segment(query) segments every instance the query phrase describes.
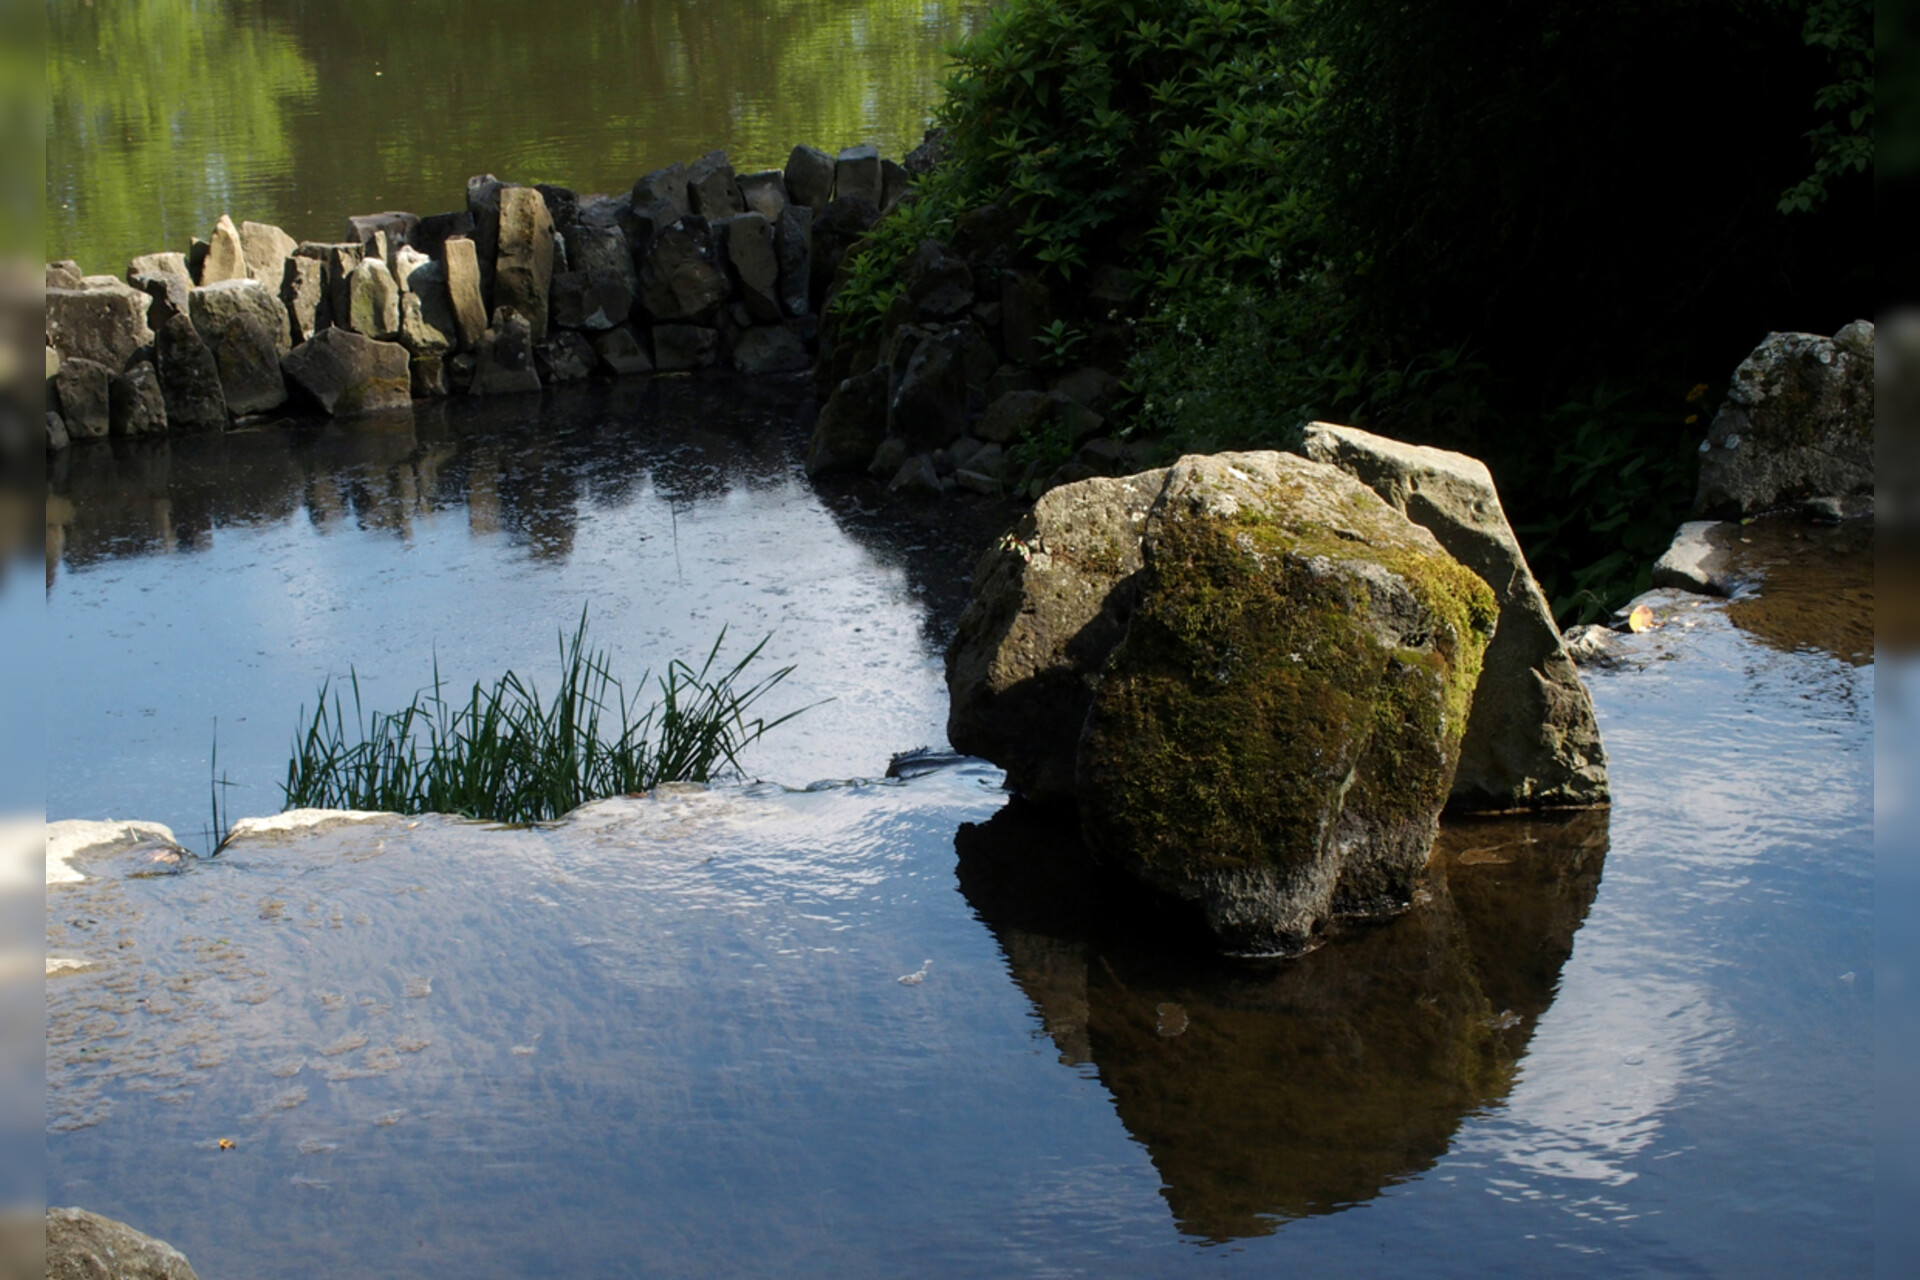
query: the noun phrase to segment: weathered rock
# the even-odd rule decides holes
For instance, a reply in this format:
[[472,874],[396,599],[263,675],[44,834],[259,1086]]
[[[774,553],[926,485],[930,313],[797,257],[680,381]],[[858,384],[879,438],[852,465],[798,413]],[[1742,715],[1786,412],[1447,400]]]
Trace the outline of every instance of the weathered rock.
[[606,330],[625,322],[632,308],[632,296],[623,277],[613,272],[597,271],[574,271],[555,276],[552,289],[551,319],[555,326],[570,329]]
[[328,244],[304,242],[296,250],[296,256],[316,260],[322,265],[327,302],[326,310],[330,323],[346,325],[351,312],[351,283],[353,272],[368,257],[363,245],[342,243]]
[[984,443],[962,464],[956,463],[955,481],[961,487],[983,494],[990,495],[999,493],[1005,485],[1007,466],[1006,454],[1000,445],[993,443]]
[[547,384],[584,379],[592,374],[599,361],[591,344],[581,334],[568,330],[557,330],[546,340],[536,344],[534,350],[536,367],[543,383]]
[[777,323],[784,315],[779,295],[780,271],[772,225],[760,213],[742,213],[712,222],[716,247],[752,319],[763,324]]
[[816,217],[823,213],[833,197],[835,160],[823,151],[799,144],[793,148],[784,171],[784,177],[790,202],[809,208]]
[[541,385],[534,361],[531,329],[525,318],[506,308],[499,308],[494,314],[492,323],[475,346],[475,367],[468,387],[469,393],[482,395],[539,390]]
[[789,203],[784,173],[774,168],[739,177],[739,186],[747,210],[761,214],[771,224],[776,224]]
[[198,1280],[196,1273],[184,1255],[165,1242],[143,1234],[125,1224],[78,1208],[49,1208],[46,1212],[45,1245],[45,1280]]
[[713,328],[681,324],[663,324],[652,327],[652,338],[655,368],[661,373],[690,371],[714,366],[718,359],[719,333]]
[[901,164],[908,174],[916,178],[930,174],[944,161],[947,150],[947,137],[945,128],[929,128],[924,134],[921,142],[909,151]]
[[281,299],[289,314],[290,341],[296,345],[307,340],[332,322],[325,277],[325,266],[318,258],[293,256],[286,261],[280,289]]
[[1349,428],[1316,423],[1309,427],[1304,448],[1308,456],[1341,468],[1433,535],[1445,549],[1493,587],[1500,608],[1498,628],[1487,651],[1453,786],[1453,803],[1466,808],[1560,807],[1605,804],[1609,795],[1605,757],[1591,700],[1566,653],[1549,607],[1506,520],[1490,475],[1482,463],[1457,453],[1403,444]]
[[885,479],[895,476],[908,457],[909,450],[905,441],[896,437],[883,439],[866,468],[869,475],[878,478]]
[[888,408],[888,434],[904,438],[911,448],[933,450],[958,438],[965,431],[967,394],[964,360],[964,333],[958,326],[940,331],[919,342],[905,366]]
[[870,464],[886,435],[889,371],[885,366],[877,366],[842,382],[825,403],[815,424],[806,458],[806,469],[810,476],[863,470]]
[[1055,380],[1052,390],[1097,414],[1104,416],[1110,413],[1121,388],[1120,379],[1100,368],[1089,366],[1072,371]]
[[[584,211],[568,234],[569,268],[574,273],[603,272],[618,277],[627,297],[626,309],[613,317],[614,323],[625,322],[639,293],[639,277],[629,237],[616,220],[617,206],[608,200],[608,207],[591,206]],[[560,286],[556,276],[556,294]]]
[[311,396],[327,414],[341,417],[408,406],[411,402],[412,379],[407,349],[396,343],[384,342],[338,327],[331,327],[290,352],[282,363],[287,379]]
[[431,259],[443,261],[445,241],[457,236],[471,238],[475,228],[471,212],[463,209],[455,212],[432,215],[422,218],[409,235],[408,243]]
[[[156,308],[162,309],[162,313],[169,312],[186,313],[188,295],[193,286],[191,279],[184,271],[174,272],[135,271],[130,269],[127,283],[133,288],[147,295],[150,300],[147,315],[148,326],[153,326],[156,318]],[[149,258],[182,258],[177,254],[148,255]]]
[[287,395],[280,369],[280,359],[290,348],[288,342],[289,323],[285,307],[274,294],[258,282],[244,277],[197,288],[189,296],[189,313],[193,327],[214,357],[228,412],[236,417],[272,409],[284,404]]
[[60,260],[46,264],[45,270],[44,287],[48,290],[76,290],[80,288],[84,273],[75,260]]
[[397,338],[400,328],[400,290],[386,263],[376,257],[370,256],[355,267],[349,279],[349,306],[347,326],[357,333],[382,341]]
[[637,179],[631,191],[630,204],[633,213],[646,234],[653,234],[691,213],[688,189],[689,172],[686,164],[676,163],[665,168],[648,173]]
[[191,277],[184,254],[177,252],[159,252],[137,256],[129,261],[126,276],[127,283],[136,288],[142,287],[135,282],[135,276],[177,276],[188,281],[191,287]]
[[835,160],[834,187],[834,198],[859,197],[871,202],[877,210],[883,208],[884,187],[878,150],[871,144],[860,144],[840,150]]
[[348,231],[347,240],[364,245],[378,236],[383,237],[389,268],[393,265],[392,256],[401,246],[411,242],[411,238],[421,219],[411,212],[386,211],[372,214],[352,216],[348,219]]
[[624,324],[611,329],[591,335],[591,342],[603,367],[617,375],[643,374],[652,372],[653,364],[632,327]]
[[546,337],[555,248],[553,225],[542,194],[532,187],[503,187],[499,192],[498,243],[494,277],[494,306],[511,308],[524,317],[536,342]]
[[732,166],[724,150],[713,150],[688,167],[686,187],[689,211],[712,220],[743,212],[746,205]]
[[172,432],[223,430],[229,417],[217,361],[198,333],[186,312],[175,312],[159,318],[154,345],[158,375]]
[[467,211],[474,227],[469,237],[475,248],[483,304],[482,315],[489,315],[485,300],[492,300],[500,215],[500,191],[507,185],[491,173],[469,177],[467,184]]
[[775,227],[775,244],[779,273],[779,291],[783,309],[788,315],[796,318],[810,314],[812,224],[814,215],[811,208],[803,204],[789,204],[781,214]]
[[1732,559],[1712,534],[1730,527],[1718,521],[1697,521],[1682,524],[1669,547],[1654,564],[1650,578],[1654,588],[1672,588],[1695,593],[1723,597],[1730,597],[1740,582],[1733,571]]
[[445,355],[457,345],[458,326],[446,278],[445,262],[423,262],[411,271],[409,278],[410,290],[401,297],[399,340],[415,357]]
[[202,273],[211,246],[207,241],[195,237],[190,239],[189,247],[186,253],[189,273],[196,286],[202,283]]
[[54,380],[63,417],[69,436],[73,439],[105,438],[109,433],[112,419],[111,406],[112,383],[116,375],[114,370],[84,357],[64,357]]
[[914,184],[913,175],[899,164],[891,160],[882,158],[880,162],[881,190],[880,206],[884,212],[889,211],[911,190]]
[[474,241],[465,237],[451,237],[443,245],[450,297],[462,346],[473,347],[480,342],[488,326],[481,275],[478,264],[477,247]]
[[1008,391],[992,401],[972,429],[979,438],[1004,445],[1035,435],[1050,419],[1054,411],[1054,401],[1048,393],[1034,390]]
[[392,275],[403,293],[410,291],[412,287],[410,281],[414,271],[431,261],[427,255],[408,245],[402,245],[392,254]]
[[727,276],[704,255],[702,240],[681,220],[661,228],[654,234],[641,267],[641,302],[648,315],[657,322],[672,324],[704,324],[713,320],[730,292]]
[[1333,915],[1382,915],[1407,905],[1448,792],[1482,651],[1496,615],[1491,592],[1425,533],[1342,472],[1285,454],[1188,457],[1161,473],[1074,485],[1051,492],[977,571],[975,596],[949,654],[950,736],[959,750],[1004,755],[1011,783],[1047,795],[1068,769],[1089,844],[1157,890],[1194,902],[1229,950],[1298,953]]
[[1007,359],[1018,364],[1033,364],[1045,354],[1036,338],[1054,319],[1051,294],[1042,280],[1034,273],[1009,271],[1002,274],[1001,313],[1001,333]]
[[1874,487],[1874,404],[1873,325],[1857,320],[1830,339],[1803,333],[1771,333],[1737,369],[1725,403],[1716,415],[1703,444],[1695,513],[1720,518],[1740,518],[1816,496],[1842,496],[1871,493]]
[[44,296],[46,341],[67,358],[85,358],[118,371],[143,354],[153,341],[153,330],[148,326],[149,295],[117,280],[112,288],[46,289]]
[[416,356],[409,361],[410,389],[413,399],[445,398],[451,394],[452,388],[448,375],[446,358],[439,356]]
[[810,269],[810,303],[815,312],[823,311],[832,290],[834,279],[848,251],[874,227],[880,216],[879,208],[862,194],[835,198],[813,222]]
[[53,453],[70,447],[70,436],[63,419],[59,413],[49,409],[44,414],[46,434],[46,452]]
[[244,220],[239,226],[239,239],[246,274],[276,291],[280,289],[285,275],[285,263],[296,251],[299,243],[278,226]]
[[576,191],[554,184],[540,183],[533,186],[541,195],[554,225],[556,237],[570,234],[572,226],[578,217],[580,198]]
[[201,285],[209,285],[231,280],[248,278],[247,264],[239,232],[230,216],[223,214],[217,222],[210,239],[207,254],[200,271],[198,279]]
[[1101,434],[1106,428],[1105,418],[1062,392],[1056,390],[1048,394],[1054,405],[1054,420],[1068,443],[1077,446]]
[[930,453],[916,453],[901,464],[899,469],[887,483],[887,493],[904,493],[933,494],[944,493],[953,486],[951,481],[943,481]]
[[112,380],[110,391],[112,434],[128,436],[161,435],[168,431],[168,419],[162,390],[155,365],[145,360],[137,361]]
[[929,239],[922,242],[906,267],[904,281],[907,294],[918,320],[949,319],[957,316],[972,306],[974,299],[972,272],[964,260],[951,254],[936,240]]
[[730,362],[739,373],[750,375],[805,372],[812,364],[804,342],[788,326],[776,324],[756,326],[741,331],[734,340],[730,352]]

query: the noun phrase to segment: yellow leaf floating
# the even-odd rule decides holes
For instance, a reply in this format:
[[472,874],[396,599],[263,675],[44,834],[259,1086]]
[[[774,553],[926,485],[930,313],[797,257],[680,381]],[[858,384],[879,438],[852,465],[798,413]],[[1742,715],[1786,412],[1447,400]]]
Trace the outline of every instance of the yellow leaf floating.
[[218,1141],[218,1147],[222,1150],[231,1150],[237,1147],[235,1140],[228,1138],[220,1138]]
[[1629,630],[1634,633],[1641,633],[1652,629],[1655,625],[1653,612],[1649,606],[1643,604],[1636,607],[1630,613],[1627,621]]

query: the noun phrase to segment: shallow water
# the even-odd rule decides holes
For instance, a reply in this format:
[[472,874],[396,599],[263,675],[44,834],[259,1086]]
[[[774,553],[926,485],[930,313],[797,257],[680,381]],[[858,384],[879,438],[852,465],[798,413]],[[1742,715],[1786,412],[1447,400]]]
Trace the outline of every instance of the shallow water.
[[741,171],[781,166],[797,142],[830,150],[871,141],[896,160],[920,140],[945,72],[944,48],[980,19],[986,5],[966,0],[574,0],[561,11],[533,0],[415,0],[401,8],[368,0],[108,0],[48,6],[47,256],[77,258],[87,271],[118,275],[133,254],[185,249],[223,214],[280,225],[298,239],[337,240],[351,215],[398,208],[424,215],[465,207],[465,180],[475,173],[619,194],[642,173],[723,147]]
[[[1556,820],[1450,822],[1420,907],[1394,924],[1345,934],[1299,962],[1261,966],[1200,960],[1175,921],[1105,881],[1061,831],[1004,800],[994,771],[963,763],[908,780],[795,791],[767,784],[605,803],[541,831],[386,818],[299,838],[251,839],[176,876],[139,848],[81,864],[93,880],[48,889],[48,953],[87,963],[48,980],[48,1203],[82,1203],[162,1234],[209,1275],[1129,1275],[1231,1274],[1648,1275],[1861,1274],[1871,1263],[1873,666],[1845,640],[1780,639],[1765,583],[1744,603],[1655,596],[1658,630],[1619,639],[1612,668],[1588,671],[1613,765],[1615,808]],[[506,578],[604,574],[634,545],[599,530],[648,528],[646,481],[615,502],[608,477],[671,467],[584,412],[576,431],[521,442],[572,462],[528,469],[495,491],[571,495],[564,555],[538,561],[539,537],[474,526],[474,460],[512,435],[480,423],[450,423],[434,501],[350,503],[324,534],[307,499],[252,502],[253,517],[180,519],[173,553],[123,484],[67,484],[77,506],[48,606],[87,590],[140,654],[172,613],[154,594],[211,547],[272,535],[343,545],[369,591],[410,571],[416,549],[467,541]],[[820,524],[807,564],[849,563],[832,581],[900,617],[888,642],[853,647],[926,705],[898,720],[856,718],[793,751],[781,781],[866,772],[938,717],[935,596],[951,573],[880,538],[768,464],[713,462],[728,479],[688,486],[677,519],[753,558]],[[334,493],[396,472],[393,460],[320,465],[334,432],[242,469],[309,477],[248,492]],[[223,591],[285,598],[269,547],[223,562]],[[542,504],[526,499],[500,529],[534,529]],[[745,430],[715,459],[760,458]],[[1858,546],[1814,574],[1860,573]],[[116,516],[82,535],[97,493]],[[1871,609],[1871,597],[1841,592],[1830,611]],[[805,767],[837,749],[857,768]],[[764,457],[795,447],[769,427]]]
[[550,691],[558,674],[558,637],[588,612],[591,638],[610,653],[614,673],[631,682],[677,658],[698,662],[725,628],[724,659],[771,635],[756,671],[796,668],[758,710],[809,709],[742,756],[748,770],[790,784],[884,773],[891,753],[943,742],[946,710],[938,644],[924,602],[929,592],[951,595],[966,559],[908,522],[877,523],[852,492],[824,498],[801,473],[803,382],[605,382],[532,401],[427,406],[391,419],[74,448],[51,463],[47,606],[49,708],[47,816],[162,820],[205,851],[215,737],[230,817],[276,812],[301,707],[312,708],[321,680],[357,674],[368,709],[398,710],[439,671],[454,691],[516,669]]

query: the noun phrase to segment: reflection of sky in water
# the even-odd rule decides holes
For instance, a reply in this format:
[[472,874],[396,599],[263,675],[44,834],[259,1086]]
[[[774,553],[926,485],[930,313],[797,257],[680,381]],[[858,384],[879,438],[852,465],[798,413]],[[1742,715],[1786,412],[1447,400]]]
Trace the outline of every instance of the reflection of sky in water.
[[[258,1220],[350,1267],[369,1222],[433,1241],[439,1266],[479,1265],[476,1238],[538,1270],[525,1219],[593,1265],[625,1246],[668,1275],[783,1269],[798,1274],[1380,1275],[1383,1257],[1430,1275],[1857,1274],[1864,1268],[1871,1169],[1874,884],[1869,822],[1876,668],[1768,648],[1709,605],[1622,645],[1626,668],[1590,674],[1618,788],[1600,887],[1518,1064],[1439,1109],[1436,1145],[1394,1131],[1393,1086],[1394,1022],[1348,992],[1299,1016],[1360,1064],[1349,1078],[1377,1092],[1354,1125],[1389,1153],[1356,1201],[1202,1245],[1175,1223],[1209,1220],[1203,1197],[1265,1184],[1266,1170],[1233,1179],[1233,1159],[1303,1149],[1242,1132],[1231,1096],[1166,1108],[1190,1083],[1163,1074],[1200,1035],[1267,1034],[1260,1012],[1121,954],[1076,971],[1045,938],[955,892],[955,827],[998,806],[986,778],[951,772],[904,787],[714,796],[589,812],[564,835],[494,832],[451,873],[424,833],[398,835],[371,863],[310,868],[263,852],[172,882],[128,882],[128,902],[179,892],[198,904],[192,926],[99,903],[107,955],[121,926],[137,933],[155,979],[177,964],[233,968],[200,989],[227,1017],[156,1026],[129,991],[52,987],[114,1005],[69,1012],[93,1028],[49,1058],[58,1124],[107,1118],[49,1139],[49,1194],[165,1224],[216,1275],[224,1239]],[[453,679],[547,660],[554,631],[590,598],[604,639],[635,667],[706,641],[722,619],[749,635],[775,625],[806,680],[795,700],[838,694],[801,737],[769,743],[758,770],[788,782],[878,770],[887,751],[938,735],[944,705],[914,580],[840,532],[808,488],[772,473],[694,485],[664,461],[530,497],[465,456],[458,484],[419,480],[402,530],[372,500],[320,521],[276,516],[190,535],[176,555],[78,555],[49,595],[49,622],[122,646],[127,665],[52,686],[103,713],[158,659],[213,664],[168,694],[183,725],[207,708],[309,698],[316,675],[369,653],[380,694],[411,692],[432,640]],[[88,1090],[77,1050],[192,1033],[171,1075]],[[115,786],[138,777],[160,734],[97,742],[56,762]],[[1395,992],[1451,998],[1463,971],[1456,917],[1427,920],[1434,964]],[[194,1176],[129,1186],[124,1134]],[[1072,1064],[1046,1030],[1078,1000],[1089,1017]],[[1113,1021],[1172,1001],[1183,1014],[1123,1041]],[[195,1147],[230,1123],[247,1125],[244,1161]],[[1181,1117],[1206,1117],[1207,1159],[1189,1160]],[[276,712],[261,731],[276,767],[288,727]],[[1379,932],[1344,944],[1402,957]]]

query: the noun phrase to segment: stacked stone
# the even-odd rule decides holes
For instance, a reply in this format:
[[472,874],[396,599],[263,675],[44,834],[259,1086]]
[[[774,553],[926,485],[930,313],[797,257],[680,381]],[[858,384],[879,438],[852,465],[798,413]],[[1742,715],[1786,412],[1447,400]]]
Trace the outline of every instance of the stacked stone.
[[[1136,293],[1130,273],[1110,265],[1093,271],[1075,299],[1059,299],[1036,273],[1018,268],[1018,225],[1002,205],[990,204],[958,218],[950,243],[926,240],[908,262],[900,292],[874,339],[857,343],[829,334],[815,374],[824,402],[806,462],[811,474],[867,470],[901,491],[1039,492],[1072,480],[1137,471],[1144,462],[1106,430],[1121,385],[1112,371],[1124,352],[1122,317]],[[837,263],[825,260],[863,233],[862,208],[836,201],[817,235],[816,286],[830,293]],[[1055,469],[1013,465],[1012,446],[1029,440],[1047,440],[1070,460]],[[1070,311],[1085,327],[1068,336],[1062,325]]]
[[48,445],[53,450],[75,438],[223,429],[236,420],[294,406],[343,415],[406,407],[413,398],[526,391],[590,376],[728,368],[750,376],[811,368],[820,306],[849,245],[907,192],[912,177],[869,145],[848,148],[835,157],[801,145],[784,168],[738,176],[723,150],[644,175],[621,195],[580,195],[559,186],[509,184],[487,173],[468,180],[464,210],[425,217],[394,211],[350,217],[340,242],[299,242],[276,226],[225,218],[186,251],[134,258],[124,279],[85,275],[70,261],[47,267]]

